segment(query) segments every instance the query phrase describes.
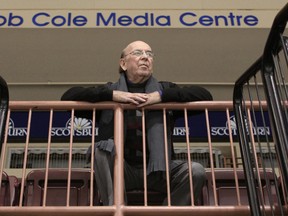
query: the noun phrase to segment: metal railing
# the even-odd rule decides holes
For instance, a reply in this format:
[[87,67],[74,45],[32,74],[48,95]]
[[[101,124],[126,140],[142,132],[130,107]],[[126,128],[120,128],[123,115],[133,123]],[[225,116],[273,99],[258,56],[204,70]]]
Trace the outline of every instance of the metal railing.
[[5,80],[0,76],[0,112],[0,152],[1,154],[1,150],[3,141],[5,125],[7,117],[8,106],[9,102],[9,92],[7,84]]
[[[142,204],[130,205],[124,202],[124,138],[123,123],[125,110],[136,108],[129,105],[113,103],[92,103],[44,101],[11,101],[7,110],[9,99],[8,89],[5,81],[0,78],[1,90],[1,117],[0,121],[1,131],[0,188],[0,215],[77,215],[81,214],[86,215],[153,215],[231,215],[284,215],[288,214],[287,194],[288,176],[288,124],[286,76],[288,40],[283,34],[285,30],[288,17],[288,3],[279,13],[275,19],[262,56],[236,81],[234,91],[233,102],[197,102],[180,104],[176,103],[158,104],[141,109],[142,115],[142,123],[145,128],[145,110],[163,110],[164,130],[167,136],[166,119],[166,113],[170,110],[183,110],[183,122],[185,130],[185,139],[180,146],[187,154],[186,159],[189,167],[192,160],[190,151],[198,141],[191,141],[191,124],[198,124],[205,121],[205,129],[206,137],[198,146],[208,148],[209,168],[206,167],[207,180],[203,188],[200,205],[195,206],[192,187],[193,182],[191,170],[189,175],[191,198],[191,206],[172,206],[168,171],[166,172],[168,205],[164,206],[160,204],[150,205],[150,198],[145,176],[143,190],[138,195],[142,196]],[[70,132],[69,141],[65,147],[69,150],[68,169],[49,168],[50,155],[53,144],[52,134],[55,111],[70,111],[72,120],[74,120],[76,111],[83,110],[92,112],[92,132],[90,140],[86,140],[92,147],[90,166],[75,170],[72,166],[72,159],[73,149],[76,142],[74,121],[70,122],[69,128]],[[112,109],[114,113],[114,139],[116,151],[114,174],[114,206],[101,206],[101,199],[98,195],[93,171],[94,149],[97,121],[97,110]],[[38,172],[28,169],[27,159],[31,148],[36,148],[31,140],[32,117],[35,113],[45,111],[49,113],[49,123],[47,141],[41,143],[45,146],[46,157],[45,162],[45,168]],[[15,177],[7,163],[11,146],[9,141],[10,119],[11,113],[16,111],[23,111],[27,113],[27,118],[24,142],[18,141],[24,153],[23,161]],[[220,141],[212,136],[214,129],[211,125],[212,111],[220,111],[225,113],[227,126],[225,131],[228,135],[228,140]],[[224,142],[229,152],[230,162],[230,168],[215,168],[215,149],[220,142]],[[188,112],[203,113],[202,119],[190,122]],[[146,150],[146,142],[144,138],[143,143],[143,166],[145,167]],[[237,160],[238,141],[234,134],[237,134],[240,144],[241,160]],[[231,113],[234,109],[236,122],[231,118]],[[165,144],[165,153],[167,158],[168,147],[166,139]],[[267,128],[271,122],[272,136]],[[146,176],[145,168],[142,175]],[[267,108],[269,115],[265,116]],[[64,142],[58,148],[63,148]],[[60,198],[62,203],[58,206]],[[168,159],[165,166],[168,167]]]
[[[169,110],[183,110],[183,126],[188,132],[180,143],[174,143],[174,147],[181,148],[187,153],[187,161],[191,163],[190,150],[196,147],[208,149],[210,166],[206,167],[207,181],[204,187],[200,205],[195,206],[193,201],[189,206],[171,206],[170,201],[165,207],[160,204],[150,205],[151,197],[145,184],[143,190],[137,195],[141,196],[142,204],[130,205],[124,202],[123,143],[123,113],[128,109],[136,109],[132,106],[114,103],[96,103],[45,101],[10,101],[2,149],[0,173],[5,172],[10,176],[11,170],[7,164],[9,149],[13,148],[13,140],[9,142],[9,121],[13,112],[21,111],[27,113],[26,124],[27,132],[24,140],[15,142],[23,148],[24,156],[23,164],[18,170],[18,200],[10,205],[0,207],[1,215],[51,215],[76,215],[80,214],[87,215],[97,214],[102,215],[133,215],[137,214],[146,215],[174,215],[178,214],[185,215],[227,215],[232,213],[236,215],[250,215],[250,209],[247,201],[246,178],[244,178],[242,165],[235,159],[239,157],[238,148],[238,143],[235,131],[233,116],[233,106],[232,102],[221,101],[215,102],[167,103],[146,107],[141,110],[144,123],[146,109],[153,109],[162,110],[164,121],[166,114]],[[30,175],[31,171],[27,166],[27,159],[30,150],[38,147],[33,144],[31,128],[36,121],[32,117],[39,112],[47,112],[49,117],[48,135],[42,144],[49,155],[54,144],[52,135],[55,111],[67,111],[73,120],[79,110],[91,111],[92,127],[92,134],[87,143],[92,146],[91,159],[91,166],[75,170],[72,166],[72,151],[78,142],[75,138],[76,125],[71,123],[69,127],[70,133],[68,142],[64,141],[59,148],[69,148],[69,166],[65,169],[66,181],[64,193],[62,192],[64,200],[61,206],[49,203],[57,198],[51,196],[51,188],[56,188],[52,180],[54,168],[49,168],[50,157],[46,157],[46,166],[42,171],[42,179],[38,178],[36,188]],[[114,178],[114,206],[104,206],[100,205],[93,173],[94,147],[97,122],[97,112],[104,109],[114,110],[114,138],[116,150]],[[266,178],[264,174],[264,167],[260,167],[258,175],[262,181],[259,190],[264,195],[265,211],[268,215],[276,209],[274,215],[278,215],[280,204],[286,212],[287,200],[279,204],[276,192],[282,193],[277,186],[282,184],[282,173],[271,173],[269,168],[265,168]],[[216,127],[213,124],[213,111],[224,113],[226,125],[227,137],[224,141],[212,136]],[[76,171],[87,171],[88,184],[85,194],[86,204],[77,204],[75,192],[81,190],[77,185],[79,179],[75,180]],[[215,168],[214,148],[219,148],[219,145],[223,145],[233,161],[229,167]],[[197,127],[204,122],[206,137],[201,142],[193,140],[193,128]],[[29,200],[38,187],[42,188],[40,194],[33,201]],[[188,112],[194,111],[202,118],[190,119]],[[2,194],[5,187],[5,177],[0,176]],[[169,178],[167,178],[167,198],[171,199],[169,192]],[[256,110],[260,110],[258,103],[252,103],[251,106]],[[259,127],[254,129],[259,132],[264,131]],[[38,204],[29,204],[36,200]],[[264,104],[261,108],[266,109],[266,104]],[[10,197],[17,197],[12,195],[9,190]],[[193,182],[190,176],[191,186]],[[145,150],[143,156],[145,159]],[[144,168],[144,177],[146,172]],[[152,198],[156,197],[155,193]],[[193,192],[191,196],[193,200]]]
[[[263,55],[236,81],[234,89],[234,106],[238,129],[241,149],[248,187],[251,212],[252,215],[265,215],[263,199],[255,187],[260,181],[255,174],[258,170],[256,154],[252,146],[254,142],[260,142],[259,137],[253,135],[253,132],[250,130],[252,126],[246,123],[246,118],[255,118],[253,109],[246,106],[245,101],[258,101],[259,106],[262,107],[262,101],[267,101],[269,114],[274,137],[275,148],[278,156],[279,165],[282,175],[282,188],[283,194],[278,194],[278,197],[282,197],[287,201],[288,169],[288,126],[287,103],[287,71],[287,37],[283,36],[288,18],[288,3],[277,15],[274,20],[271,30],[266,43]],[[267,137],[265,142],[267,143],[270,162],[273,161],[271,154],[270,143]],[[280,208],[281,215],[284,215],[284,210]],[[265,122],[264,117],[261,121]]]

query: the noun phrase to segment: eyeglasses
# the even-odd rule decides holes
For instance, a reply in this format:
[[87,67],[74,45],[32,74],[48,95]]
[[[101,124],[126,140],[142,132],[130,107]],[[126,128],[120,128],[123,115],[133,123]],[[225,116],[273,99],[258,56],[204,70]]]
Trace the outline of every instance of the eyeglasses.
[[141,50],[135,50],[125,55],[124,57],[131,54],[132,55],[138,57],[142,56],[143,54],[144,56],[144,52],[148,58],[152,58],[154,57],[154,53],[153,52],[148,50],[149,51]]

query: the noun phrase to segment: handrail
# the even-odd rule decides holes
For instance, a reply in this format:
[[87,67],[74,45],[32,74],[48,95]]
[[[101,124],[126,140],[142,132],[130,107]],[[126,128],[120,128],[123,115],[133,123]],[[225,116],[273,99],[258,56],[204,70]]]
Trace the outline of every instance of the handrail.
[[280,36],[284,31],[286,27],[288,19],[288,4],[286,4],[277,14],[273,22],[268,38],[266,42],[263,54],[263,67],[268,71],[272,72],[273,67],[274,69],[274,64],[273,59],[271,54],[278,52],[279,45],[281,41]]
[[1,154],[3,138],[4,137],[4,133],[7,116],[8,107],[9,101],[9,93],[7,84],[5,80],[0,76],[0,154]]
[[276,56],[283,48],[284,52],[286,63],[288,63],[287,47],[283,38],[283,33],[286,27],[288,20],[288,3],[283,8],[277,15],[274,20],[271,30],[266,43],[263,55],[262,68],[262,73],[265,92],[267,96],[268,107],[269,111],[273,117],[271,123],[273,128],[276,133],[275,139],[277,143],[277,147],[280,157],[280,163],[283,174],[284,181],[286,182],[285,187],[288,199],[288,143],[288,128],[287,115],[285,111],[286,108],[283,108],[283,101],[287,102],[287,98],[281,98],[281,93],[278,86],[276,75],[278,73],[284,76],[277,66],[279,63]]
[[254,76],[261,68],[262,64],[262,57],[261,57],[257,59],[254,64],[251,65],[236,81],[234,85],[234,90],[233,98],[236,98],[241,97],[241,92],[239,92],[240,94],[239,96],[237,92],[234,91],[236,90],[237,90],[239,86],[241,86]]
[[[91,109],[95,107],[95,103],[84,102],[68,101],[10,101],[9,107],[14,110],[25,110],[29,109],[38,110],[46,110],[52,108],[56,110],[63,110],[74,109],[76,110]],[[147,106],[144,108],[151,109],[160,109],[164,108],[171,109],[179,109],[188,108],[192,110],[203,110],[206,108],[210,110],[217,110],[225,108],[232,110],[233,108],[233,101],[197,101],[199,102],[175,103],[161,103]],[[136,107],[128,104],[121,104],[113,102],[97,102],[96,106],[99,109],[104,109],[111,106],[115,107],[120,106],[125,109],[131,109]],[[260,109],[258,100],[253,102],[247,101],[246,107],[252,106],[256,109]],[[265,100],[261,103],[264,108],[266,108],[267,104]]]
[[283,33],[287,25],[288,19],[288,5],[287,3],[277,15],[274,20],[271,30],[266,43],[263,55],[262,68],[262,72],[264,87],[266,93],[268,105],[268,109],[271,116],[272,116],[271,121],[272,127],[276,134],[275,139],[277,150],[278,151],[281,169],[283,173],[283,178],[285,183],[284,186],[286,193],[286,200],[288,197],[288,143],[288,128],[287,115],[285,111],[286,107],[283,107],[283,102],[288,100],[285,97],[281,96],[281,91],[278,86],[277,79],[277,73],[284,77],[283,72],[279,69],[277,64],[280,64],[277,58],[278,53],[283,49],[286,62],[286,66],[288,62],[287,47],[283,38]]
[[[253,140],[253,136],[247,132],[248,128],[244,119],[245,113],[249,112],[247,107],[243,103],[243,90],[246,85],[250,99],[251,100],[250,84],[249,81],[253,78],[255,79],[257,74],[261,74],[268,107],[268,110],[271,117],[271,122],[275,137],[276,148],[278,151],[281,169],[283,173],[284,187],[287,194],[288,172],[288,122],[286,121],[285,112],[287,99],[281,100],[279,86],[276,80],[277,72],[284,77],[281,70],[279,70],[280,66],[279,60],[277,56],[283,48],[285,57],[287,64],[287,53],[282,34],[285,30],[288,19],[288,3],[277,14],[272,25],[269,35],[264,48],[263,55],[258,58],[253,65],[246,70],[235,83],[233,95],[233,101],[240,143],[242,156],[244,160],[244,167],[247,180],[251,213],[253,215],[261,215],[261,211],[258,194],[256,190],[256,181],[253,176],[255,165],[249,144],[250,141]],[[255,83],[257,95],[258,95],[257,83]]]

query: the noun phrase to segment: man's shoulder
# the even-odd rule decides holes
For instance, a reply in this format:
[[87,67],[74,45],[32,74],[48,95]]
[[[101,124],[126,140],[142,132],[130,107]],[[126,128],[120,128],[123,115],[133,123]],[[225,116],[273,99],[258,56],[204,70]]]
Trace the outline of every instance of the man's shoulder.
[[112,90],[116,90],[118,84],[116,83],[118,82],[108,82],[104,85],[107,87]]
[[175,83],[167,81],[159,81],[159,82],[163,88],[164,89],[170,88],[177,87],[177,85]]

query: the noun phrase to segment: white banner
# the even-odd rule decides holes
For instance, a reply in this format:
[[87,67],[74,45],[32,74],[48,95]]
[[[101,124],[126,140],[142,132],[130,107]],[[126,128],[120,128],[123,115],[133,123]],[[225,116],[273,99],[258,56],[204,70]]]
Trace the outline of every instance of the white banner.
[[166,10],[70,10],[2,10],[0,13],[0,28],[270,28],[275,17],[278,11],[237,10]]

